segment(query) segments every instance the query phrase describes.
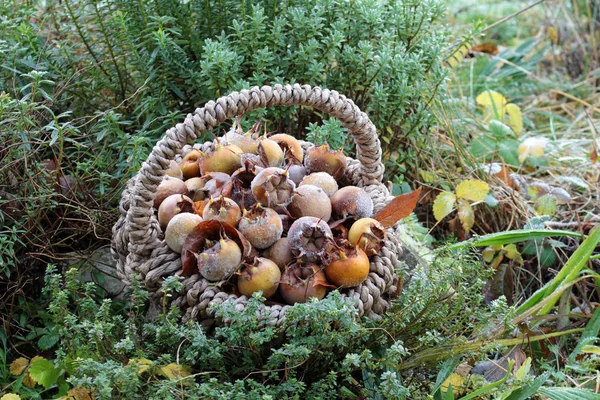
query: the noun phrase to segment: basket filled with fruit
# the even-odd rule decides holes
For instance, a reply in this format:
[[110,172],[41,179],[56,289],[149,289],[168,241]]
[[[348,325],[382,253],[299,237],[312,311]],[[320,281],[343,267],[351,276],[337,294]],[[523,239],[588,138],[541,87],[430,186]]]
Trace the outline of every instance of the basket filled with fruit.
[[[235,92],[208,103],[171,129],[156,145],[137,175],[129,181],[120,201],[121,217],[113,229],[112,248],[120,278],[130,284],[134,276],[142,281],[149,292],[157,297],[164,279],[175,274],[181,277],[181,290],[171,297],[172,304],[182,308],[184,320],[210,320],[215,316],[211,305],[231,301],[241,311],[250,296],[259,290],[267,300],[263,315],[257,316],[274,325],[282,324],[287,308],[298,302],[324,298],[330,290],[339,290],[342,296],[353,300],[360,315],[376,317],[388,310],[399,288],[398,275],[402,247],[395,231],[396,220],[412,211],[399,211],[382,180],[384,169],[381,159],[381,148],[373,123],[352,101],[334,91],[303,85],[276,85]],[[264,134],[259,122],[246,133],[234,121],[232,129],[214,141],[194,144],[199,136],[226,121],[259,108],[295,105],[308,106],[339,119],[356,143],[356,159],[346,157],[342,151],[305,142],[286,134]]]

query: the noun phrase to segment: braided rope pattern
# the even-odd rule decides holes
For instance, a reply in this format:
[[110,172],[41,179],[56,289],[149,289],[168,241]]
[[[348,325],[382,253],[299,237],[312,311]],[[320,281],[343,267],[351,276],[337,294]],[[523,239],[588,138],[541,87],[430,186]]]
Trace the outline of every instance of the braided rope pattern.
[[[159,141],[137,175],[129,181],[122,194],[120,206],[121,217],[113,228],[112,250],[117,262],[117,271],[121,279],[128,285],[133,274],[141,277],[149,291],[157,292],[164,277],[175,274],[181,270],[180,256],[168,249],[152,207],[156,189],[169,165],[170,160],[182,157],[193,148],[189,145],[203,132],[211,129],[226,120],[259,108],[278,106],[305,105],[328,113],[339,120],[353,137],[357,146],[357,160],[348,158],[348,167],[343,180],[349,183],[363,188],[373,200],[376,213],[392,199],[387,189],[381,182],[383,175],[380,144],[374,126],[367,116],[350,100],[336,92],[305,85],[276,85],[237,92],[210,102],[187,117],[185,121],[168,130],[164,138]],[[360,315],[366,315],[374,318],[384,313],[390,306],[391,296],[396,292],[398,281],[395,272],[400,267],[399,258],[402,254],[402,248],[392,227],[381,251],[372,259],[369,276],[362,284],[354,288],[343,290],[342,295],[355,300]],[[238,310],[244,310],[247,301],[246,297],[227,293],[204,279],[197,273],[182,280],[182,290],[171,302],[185,310],[184,321],[214,318],[209,307],[230,300]],[[285,320],[285,311],[289,306],[274,305],[265,307],[265,314],[257,317],[273,325],[280,325]],[[208,142],[201,145],[193,145],[205,152],[212,152],[213,144]],[[302,147],[309,148],[312,144],[304,142]]]

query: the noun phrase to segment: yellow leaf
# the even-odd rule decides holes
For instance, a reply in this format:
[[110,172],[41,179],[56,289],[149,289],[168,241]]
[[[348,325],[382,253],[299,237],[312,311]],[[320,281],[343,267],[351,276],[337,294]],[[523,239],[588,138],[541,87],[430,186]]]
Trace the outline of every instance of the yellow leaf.
[[519,107],[514,104],[510,103],[506,105],[506,110],[508,114],[509,119],[508,120],[508,124],[513,131],[518,136],[522,133],[523,127],[523,120],[521,111]]
[[548,139],[540,137],[529,137],[518,146],[519,162],[523,163],[528,156],[540,157],[543,156],[548,142]]
[[172,363],[160,368],[160,374],[167,378],[177,378],[189,376],[191,373],[190,367],[184,365]]
[[470,204],[466,200],[462,199],[458,199],[457,203],[458,217],[461,223],[464,230],[465,234],[469,233],[474,224],[474,212]]
[[447,392],[451,384],[453,388],[458,388],[462,386],[464,382],[464,378],[458,374],[454,372],[449,375],[449,377],[442,383],[441,388],[443,392]]
[[501,94],[495,91],[489,90],[483,92],[477,96],[476,101],[477,104],[483,106],[488,111],[493,111],[496,116],[501,120],[506,112],[506,109],[505,109],[507,102],[506,98]]
[[22,382],[24,385],[30,388],[34,388],[36,385],[36,383],[33,379],[28,373],[24,378]]
[[466,180],[460,183],[459,183],[456,189],[456,196],[459,198],[466,199],[474,202],[483,201],[488,194],[490,190],[489,186],[487,183],[480,180]]
[[29,362],[26,358],[22,357],[20,357],[13,361],[10,365],[9,369],[11,374],[17,376],[22,374],[28,366]]
[[522,382],[529,373],[531,368],[531,357],[527,357],[527,358],[518,369],[515,373],[515,376],[517,380]]
[[144,358],[133,358],[129,360],[128,365],[134,365],[136,369],[138,374],[141,374],[147,371],[152,364],[153,363],[151,360]]
[[508,259],[514,260],[519,262],[520,263],[524,262],[523,261],[520,253],[517,249],[516,245],[514,244],[510,244],[504,247],[505,255]]
[[557,44],[559,39],[558,31],[553,27],[547,27],[547,33],[549,38],[553,44]]
[[438,222],[441,220],[453,211],[456,200],[456,196],[452,193],[447,191],[442,191],[436,198],[433,205],[433,210],[434,216]]
[[452,55],[447,58],[446,61],[447,66],[452,69],[456,67],[464,58],[468,53],[471,47],[471,43],[462,43],[452,54]]
[[11,393],[10,393],[3,395],[0,399],[1,400],[21,400],[21,398],[19,395]]
[[493,248],[492,246],[487,246],[482,252],[482,256],[485,262],[490,263],[493,259],[498,249]]

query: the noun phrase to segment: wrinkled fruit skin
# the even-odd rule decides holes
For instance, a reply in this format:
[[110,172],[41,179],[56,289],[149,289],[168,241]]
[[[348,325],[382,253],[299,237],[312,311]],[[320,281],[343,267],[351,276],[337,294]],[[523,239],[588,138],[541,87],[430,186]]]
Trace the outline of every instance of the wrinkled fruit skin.
[[332,176],[325,172],[317,172],[306,176],[301,180],[300,186],[305,185],[313,185],[319,187],[328,195],[330,199],[338,190],[338,185],[336,180]]
[[243,236],[257,249],[266,249],[280,239],[283,233],[283,227],[282,222],[277,212],[272,209],[259,206],[248,212],[245,212],[239,223],[239,229]]
[[[288,175],[289,173],[289,178],[294,182],[296,186],[299,186],[302,180],[306,177],[307,173],[306,169],[303,165],[299,164],[292,164],[287,167]],[[336,191],[337,189],[337,183],[336,185]]]
[[267,258],[271,260],[277,264],[280,269],[282,269],[294,260],[294,256],[293,255],[290,247],[287,238],[281,238],[263,252],[263,257]]
[[161,204],[158,209],[157,217],[161,228],[164,231],[168,224],[171,219],[178,214],[184,212],[193,213],[194,209],[194,204],[192,200],[188,197],[184,195],[178,194],[173,194],[165,199]]
[[332,208],[335,215],[341,218],[344,218],[349,216],[358,219],[371,217],[373,213],[373,202],[370,196],[361,188],[354,186],[347,186],[338,190],[331,199]]
[[339,287],[354,287],[360,284],[367,278],[370,268],[369,258],[363,250],[355,248],[347,248],[331,250],[340,252],[334,256],[333,261],[327,263],[324,270],[329,282]]
[[322,256],[329,242],[333,237],[332,232],[326,222],[315,217],[302,217],[294,222],[291,226],[288,232],[288,241],[294,255],[304,261],[314,262],[318,262]]
[[315,217],[323,220],[326,222],[330,220],[332,211],[330,199],[322,189],[316,186],[310,185],[303,185],[295,189],[291,204],[288,206],[288,210],[293,218],[299,218],[307,216]]
[[217,199],[210,199],[203,209],[203,214],[202,216],[204,220],[215,220],[226,223],[236,228],[242,216],[240,208],[234,201],[228,198],[222,196]]
[[357,246],[364,251],[369,256],[377,254],[382,247],[385,239],[385,229],[380,222],[372,218],[361,218],[352,225],[348,233],[348,240],[352,245]]
[[282,207],[286,207],[291,201],[295,187],[294,182],[289,179],[287,171],[280,168],[270,167],[260,171],[252,181],[251,186],[252,192],[257,201],[264,206],[273,208]]
[[238,289],[242,295],[250,297],[254,292],[262,291],[264,297],[268,299],[275,294],[279,285],[281,278],[281,273],[279,267],[271,260],[261,257],[256,259],[254,265],[247,265],[242,271],[237,282]]
[[165,175],[168,176],[174,177],[183,180],[183,174],[181,169],[179,165],[176,161],[172,160],[171,159],[169,168],[165,171]]
[[174,194],[179,194],[188,195],[189,191],[185,183],[180,179],[169,176],[164,176],[163,179],[159,185],[156,190],[156,196],[153,204],[154,208],[158,210],[161,203],[168,197]]
[[327,144],[317,147],[315,147],[308,151],[305,157],[305,165],[309,173],[321,172],[325,172],[332,176],[336,180],[340,179],[345,173],[347,166],[347,160],[342,150],[338,151],[331,150]]
[[198,215],[186,212],[175,215],[169,222],[165,231],[165,240],[169,248],[175,252],[180,254],[182,251],[183,245],[188,234],[193,230],[195,226],[202,222],[202,218]]
[[285,270],[279,286],[281,295],[286,303],[292,305],[296,303],[304,303],[313,298],[320,300],[324,298],[327,293],[328,286],[325,275],[317,265],[309,263],[296,263]]
[[228,278],[240,267],[242,259],[242,253],[238,245],[231,239],[226,238],[218,241],[198,255],[198,268],[201,275],[206,279],[213,282],[224,280]]

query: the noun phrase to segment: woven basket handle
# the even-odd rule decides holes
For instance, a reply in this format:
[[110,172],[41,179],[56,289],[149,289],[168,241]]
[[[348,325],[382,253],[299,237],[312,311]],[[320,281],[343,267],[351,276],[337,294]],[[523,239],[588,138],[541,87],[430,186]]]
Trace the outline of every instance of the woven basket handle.
[[210,130],[225,121],[257,109],[267,107],[300,105],[309,106],[326,113],[338,119],[353,137],[357,147],[357,158],[361,165],[359,175],[363,185],[380,183],[383,177],[384,167],[381,161],[381,146],[374,126],[366,114],[359,109],[353,102],[337,92],[306,85],[277,85],[271,86],[255,87],[250,90],[234,92],[215,101],[210,101],[203,107],[195,111],[194,115],[188,115],[185,121],[166,131],[165,136],[156,144],[148,158],[143,164],[132,192],[130,207],[127,218],[130,229],[130,239],[133,244],[146,242],[156,189],[170,163],[181,152],[184,145],[194,142],[201,133]]

